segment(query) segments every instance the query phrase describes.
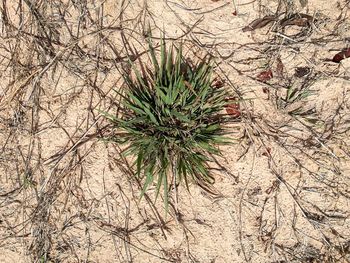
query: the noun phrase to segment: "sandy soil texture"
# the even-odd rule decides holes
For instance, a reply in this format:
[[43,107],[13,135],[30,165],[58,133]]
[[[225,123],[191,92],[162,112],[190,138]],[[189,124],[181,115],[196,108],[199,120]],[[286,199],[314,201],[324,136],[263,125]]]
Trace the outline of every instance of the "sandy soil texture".
[[[284,263],[291,262],[350,262],[350,0],[39,0],[38,0],[2,0],[0,6],[1,15],[0,64],[0,262],[9,263],[32,262],[93,263],[131,262],[140,263],[177,262],[210,263],[253,262]],[[101,139],[111,132],[110,124],[101,114],[101,110],[116,114],[119,106],[117,91],[123,90],[122,72],[130,70],[128,60],[149,62],[148,37],[158,47],[163,34],[169,43],[182,44],[187,58],[195,62],[208,55],[214,59],[216,78],[221,80],[229,91],[240,100],[239,117],[232,116],[231,135],[237,143],[221,147],[224,154],[212,165],[215,182],[212,194],[191,183],[189,193],[184,186],[178,189],[178,202],[172,194],[168,216],[164,213],[162,195],[155,201],[155,186],[140,200],[141,181],[136,180],[130,161],[123,156],[119,145],[105,142]]]

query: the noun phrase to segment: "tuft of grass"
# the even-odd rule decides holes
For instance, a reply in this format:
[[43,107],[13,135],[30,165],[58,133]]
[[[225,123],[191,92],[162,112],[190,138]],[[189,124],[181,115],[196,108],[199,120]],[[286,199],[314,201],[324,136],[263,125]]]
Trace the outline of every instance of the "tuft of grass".
[[231,141],[224,136],[226,133],[222,125],[225,120],[225,115],[220,113],[227,103],[225,100],[227,93],[223,87],[219,87],[212,82],[213,67],[210,60],[204,59],[193,65],[187,62],[182,54],[182,47],[176,48],[173,44],[168,50],[163,39],[161,45],[160,59],[158,59],[151,41],[149,41],[150,53],[153,69],[148,68],[141,64],[141,70],[138,70],[134,63],[130,62],[135,77],[133,78],[128,74],[124,74],[126,89],[125,94],[121,94],[124,106],[121,117],[104,114],[114,124],[116,131],[111,139],[116,142],[128,145],[123,154],[135,156],[134,166],[136,176],[143,180],[142,197],[152,183],[156,185],[156,199],[162,186],[164,191],[164,202],[167,209],[170,186],[177,186],[182,183],[189,189],[189,181],[206,188],[215,181],[209,170],[210,155],[220,155],[220,151],[217,146]]

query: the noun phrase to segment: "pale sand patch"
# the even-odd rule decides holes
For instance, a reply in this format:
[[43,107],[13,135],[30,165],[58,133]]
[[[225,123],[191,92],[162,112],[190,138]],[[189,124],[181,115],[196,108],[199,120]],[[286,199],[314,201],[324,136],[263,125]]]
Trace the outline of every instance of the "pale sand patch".
[[[328,61],[346,45],[349,36],[346,1],[339,1],[309,0],[305,8],[296,0],[288,11],[307,13],[321,20],[291,42],[286,35],[301,32],[298,26],[274,33],[269,26],[250,32],[241,31],[253,20],[275,12],[279,1],[209,1],[112,1],[77,1],[65,0],[57,8],[53,5],[39,8],[48,18],[46,22],[59,31],[61,44],[53,43],[56,56],[51,57],[41,48],[37,49],[45,55],[39,56],[29,35],[22,36],[16,64],[9,64],[11,51],[3,50],[4,62],[2,66],[4,80],[0,86],[5,98],[11,97],[16,86],[11,86],[11,79],[28,77],[33,70],[19,74],[27,67],[20,64],[35,64],[40,72],[41,93],[36,98],[35,77],[19,90],[1,113],[0,136],[3,147],[0,166],[0,235],[7,238],[1,240],[0,262],[32,262],[33,258],[47,262],[223,262],[305,262],[309,259],[318,259],[325,263],[329,255],[339,262],[346,262],[346,256],[340,257],[350,237],[349,207],[350,157],[349,152],[350,90],[348,58],[338,64]],[[212,170],[217,182],[214,186],[219,195],[213,196],[190,184],[190,193],[180,186],[176,217],[172,208],[168,216],[164,216],[162,197],[152,206],[155,195],[155,186],[150,186],[149,200],[139,198],[140,190],[117,147],[97,139],[107,122],[97,110],[106,110],[113,114],[117,111],[116,92],[122,85],[120,71],[129,68],[125,62],[127,44],[141,55],[140,59],[148,64],[146,36],[149,24],[152,31],[154,45],[158,43],[161,32],[176,45],[183,41],[186,54],[194,61],[209,52],[217,61],[216,73],[226,81],[226,86],[244,99],[241,105],[243,118],[232,126],[237,143],[222,147],[223,157],[217,160],[227,171]],[[284,105],[282,100],[286,95],[286,88],[291,86],[301,90],[306,86],[315,94],[294,104]],[[256,76],[271,67],[275,75],[267,84],[257,81]],[[307,117],[318,118],[316,124],[291,111],[299,108],[316,110]],[[16,12],[17,4],[7,3],[10,20],[19,27],[20,20]],[[297,67],[308,67],[310,75],[295,77]],[[49,67],[43,73],[41,64],[54,60],[60,61],[56,67]],[[28,24],[32,16],[25,4],[24,21]],[[283,65],[283,74],[277,75],[278,57]],[[1,39],[2,46],[13,47],[11,40]],[[61,19],[63,8],[65,21]]]

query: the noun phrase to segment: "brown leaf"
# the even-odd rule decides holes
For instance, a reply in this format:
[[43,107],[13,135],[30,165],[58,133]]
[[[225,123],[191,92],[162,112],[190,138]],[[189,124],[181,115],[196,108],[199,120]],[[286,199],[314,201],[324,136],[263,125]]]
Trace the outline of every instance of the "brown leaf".
[[231,103],[233,104],[229,104],[225,107],[228,108],[239,110],[240,107],[238,103]]
[[229,97],[231,98],[227,98],[226,101],[232,101],[232,103],[226,105],[226,112],[230,115],[231,115],[236,118],[240,116],[241,115],[239,101],[238,103],[239,99],[238,97]]
[[265,16],[265,17],[257,19],[256,19],[253,21],[247,26],[242,29],[243,32],[250,31],[252,31],[256,29],[264,27],[270,23],[277,20],[276,16]]
[[241,112],[239,110],[232,108],[228,108],[230,107],[226,108],[227,115],[228,114],[232,116],[232,117],[237,118],[241,115]]
[[346,49],[338,53],[333,57],[332,61],[336,63],[340,63],[341,61],[342,60],[346,58],[350,57],[350,48]]
[[309,67],[298,67],[295,69],[295,73],[294,76],[300,78],[305,76],[311,72],[309,71],[311,71]]
[[263,71],[258,74],[257,79],[262,82],[266,82],[271,79],[273,78],[273,74],[271,69],[265,71]]
[[306,14],[300,13],[296,13],[298,14],[293,14],[293,15],[287,18],[282,19],[280,23],[281,26],[283,27],[293,25],[301,27],[306,27],[310,25],[314,19],[312,16]]

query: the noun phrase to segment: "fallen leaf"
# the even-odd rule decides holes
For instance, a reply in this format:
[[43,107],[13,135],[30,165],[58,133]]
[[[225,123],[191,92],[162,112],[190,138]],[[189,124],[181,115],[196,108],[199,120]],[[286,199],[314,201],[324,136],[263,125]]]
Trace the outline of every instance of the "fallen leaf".
[[350,57],[350,48],[346,49],[338,53],[333,57],[332,61],[336,63],[340,63],[341,61],[342,60],[346,58]]
[[241,115],[241,112],[239,110],[232,108],[226,108],[227,115],[228,114],[232,116],[232,117],[237,118]]
[[239,108],[240,108],[238,103],[231,103],[233,104],[229,104],[225,107],[228,108],[239,110]]
[[252,31],[256,29],[264,27],[270,23],[276,21],[278,21],[277,20],[276,16],[265,16],[265,17],[257,19],[256,19],[253,21],[247,26],[242,29],[243,32],[250,31]]
[[310,25],[314,19],[315,18],[311,16],[306,14],[301,13],[297,13],[281,20],[280,25],[283,27],[293,25],[301,27],[306,27]]
[[298,67],[295,69],[295,73],[294,76],[300,78],[305,76],[305,75],[309,74],[311,70],[310,69],[309,67]]
[[239,99],[238,97],[229,97],[231,98],[227,98],[226,101],[232,101],[232,103],[226,105],[226,112],[230,115],[236,118],[240,116],[241,115],[239,101],[238,103]]
[[272,78],[273,78],[273,74],[271,69],[264,71],[259,73],[257,77],[258,80],[262,82],[266,82]]

